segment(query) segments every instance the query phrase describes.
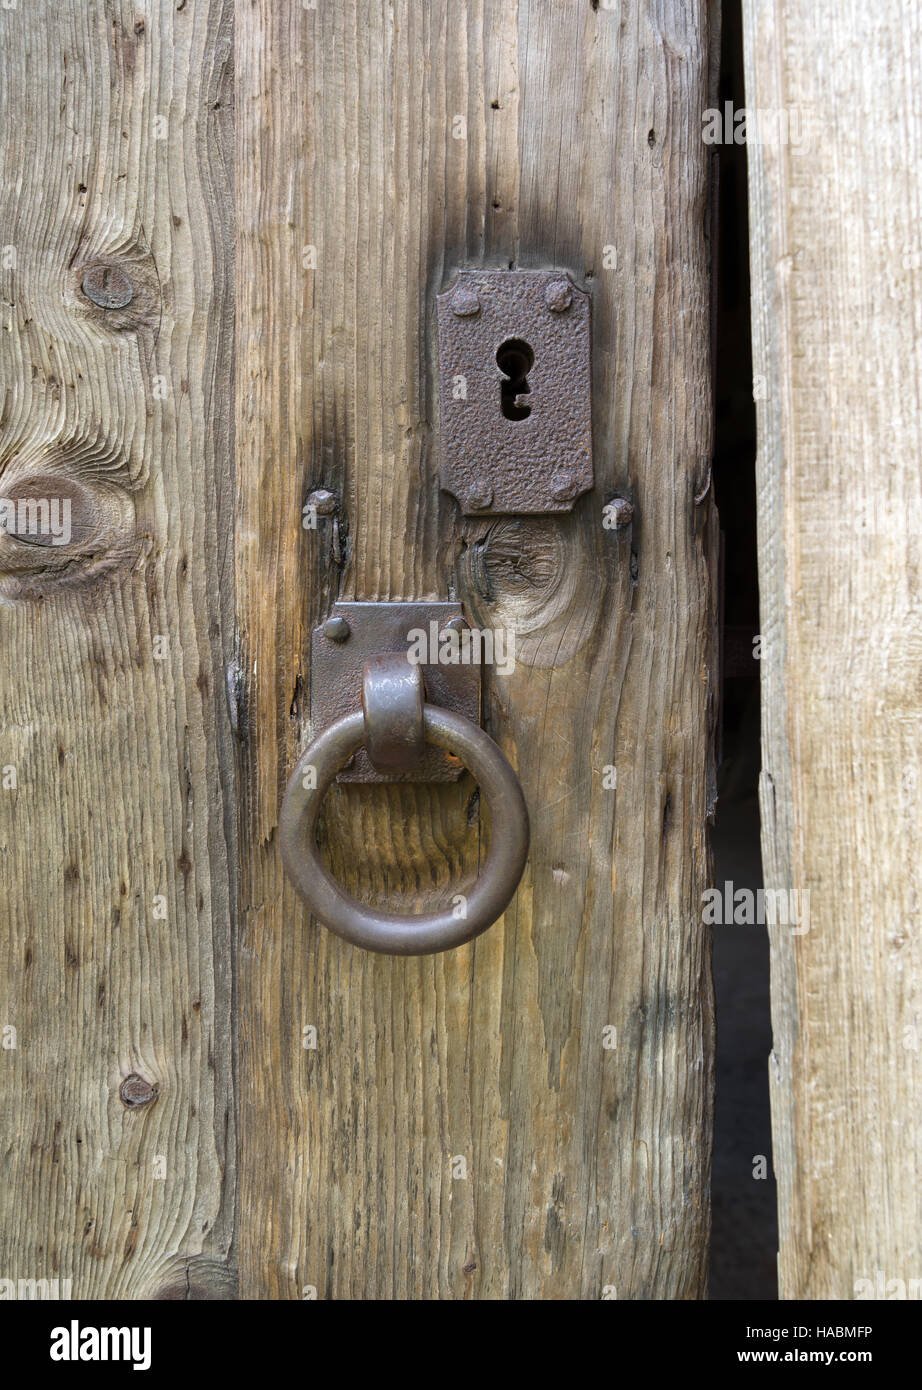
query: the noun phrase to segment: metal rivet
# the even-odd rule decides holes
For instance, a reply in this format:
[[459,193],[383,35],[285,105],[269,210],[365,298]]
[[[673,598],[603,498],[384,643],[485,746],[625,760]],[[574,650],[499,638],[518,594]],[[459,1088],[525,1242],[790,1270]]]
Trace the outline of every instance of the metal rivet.
[[487,484],[478,484],[472,489],[469,496],[469,505],[475,509],[483,509],[489,507],[493,501],[494,493],[492,488]]
[[123,1104],[128,1108],[137,1108],[148,1104],[157,1098],[158,1092],[157,1087],[136,1073],[132,1073],[122,1081],[119,1093]]
[[561,313],[569,309],[572,303],[572,292],[569,282],[564,279],[554,281],[546,286],[544,298],[548,309],[556,313]]
[[134,289],[128,275],[120,267],[107,264],[97,264],[88,267],[84,271],[81,284],[84,295],[98,307],[108,310],[125,308],[134,298]]
[[351,630],[347,621],[341,617],[334,617],[326,621],[323,626],[323,634],[329,640],[338,643],[343,643],[349,638]]
[[580,489],[578,480],[573,473],[563,473],[558,475],[553,482],[551,495],[555,501],[564,502],[572,500]]
[[461,285],[455,292],[450,302],[450,306],[454,314],[459,317],[472,317],[480,311],[481,303],[476,291],[473,287]]

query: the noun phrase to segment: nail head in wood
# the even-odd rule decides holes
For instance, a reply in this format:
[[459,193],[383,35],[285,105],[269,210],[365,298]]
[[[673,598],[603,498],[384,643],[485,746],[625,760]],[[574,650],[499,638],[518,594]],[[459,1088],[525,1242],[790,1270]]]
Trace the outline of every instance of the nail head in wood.
[[97,264],[88,267],[84,271],[81,284],[84,295],[98,307],[107,310],[120,309],[129,305],[134,297],[134,289],[128,275],[120,267],[107,264]]
[[632,523],[634,512],[633,504],[627,499],[616,497],[605,504],[606,522],[607,529],[621,529]]
[[327,488],[320,488],[311,492],[307,499],[307,505],[313,508],[317,516],[330,516],[335,512],[337,505],[337,495]]

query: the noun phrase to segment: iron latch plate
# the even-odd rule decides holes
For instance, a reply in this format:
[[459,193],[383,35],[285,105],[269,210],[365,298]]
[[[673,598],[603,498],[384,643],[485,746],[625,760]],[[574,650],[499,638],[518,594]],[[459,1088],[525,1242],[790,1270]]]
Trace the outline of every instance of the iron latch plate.
[[[480,726],[481,666],[449,659],[455,651],[462,658],[466,644],[469,656],[472,648],[458,638],[466,625],[460,604],[451,602],[336,602],[328,619],[313,631],[311,647],[311,708],[312,740],[340,717],[362,708],[362,675],[366,660],[381,653],[415,651],[435,659],[420,662],[427,701],[457,713]],[[460,760],[443,750],[428,745],[418,765],[409,772],[397,775],[378,773],[372,766],[363,747],[337,775],[338,783],[442,782],[458,780],[464,768]],[[424,647],[413,633],[426,635]],[[454,630],[456,640],[440,635]]]
[[591,300],[564,272],[464,270],[437,300],[438,336],[441,486],[456,497],[465,515],[550,514],[570,512],[577,498],[593,487],[591,396]]

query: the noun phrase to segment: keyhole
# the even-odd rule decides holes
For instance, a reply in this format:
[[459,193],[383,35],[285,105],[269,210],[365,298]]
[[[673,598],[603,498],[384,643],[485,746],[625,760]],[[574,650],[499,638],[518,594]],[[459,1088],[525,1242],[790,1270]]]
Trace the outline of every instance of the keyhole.
[[517,399],[531,391],[526,377],[534,363],[534,354],[529,344],[521,339],[509,339],[500,345],[496,354],[496,360],[506,379],[500,383],[501,411],[504,417],[513,421],[524,420],[530,413],[531,407]]

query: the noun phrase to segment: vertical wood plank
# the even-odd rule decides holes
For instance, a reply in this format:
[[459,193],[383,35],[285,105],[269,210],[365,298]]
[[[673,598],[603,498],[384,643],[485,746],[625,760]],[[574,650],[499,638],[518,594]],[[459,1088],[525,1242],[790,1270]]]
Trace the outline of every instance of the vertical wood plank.
[[[0,13],[2,206],[0,492],[4,498],[67,499],[71,507],[69,540],[59,546],[26,530],[0,535],[0,631],[6,672],[0,693],[0,830],[5,910],[0,952],[0,1023],[15,1029],[0,1052],[0,1274],[11,1279],[58,1279],[77,1298],[226,1296],[233,1291],[234,1126],[230,867],[233,863],[234,789],[224,678],[233,613],[231,541],[232,364],[231,7],[222,0],[186,5],[30,2]],[[101,308],[83,293],[85,271],[96,265],[101,283],[117,301]]]
[[[824,0],[743,0],[747,105],[764,113],[761,138],[749,142],[754,368],[757,376],[760,587],[762,612],[763,766],[761,792],[766,887],[801,894],[799,933],[780,923],[771,930],[774,1045],[770,1068],[779,1213],[780,1294],[795,1299],[887,1297],[922,1273],[922,1070],[922,948],[917,927],[921,860],[919,803],[922,769],[919,705],[920,419],[919,352],[919,147],[922,116],[916,76],[922,51],[922,8],[909,0],[882,9],[864,0],[844,8]],[[786,120],[787,138],[779,138],[778,113]]]
[[[701,895],[707,884],[708,745],[711,717],[714,518],[706,491],[710,445],[705,157],[700,128],[708,81],[707,6],[480,1],[425,5],[353,0],[307,8],[241,0],[236,9],[238,249],[237,564],[241,725],[240,1289],[248,1297],[699,1297],[705,1290],[713,1023]],[[518,768],[533,815],[533,850],[520,891],[505,918],[472,946],[438,957],[398,961],[357,952],[306,919],[281,875],[275,829],[286,776],[309,736],[308,636],[335,598],[387,599],[459,595],[476,622],[515,631],[518,667],[509,679],[488,672],[484,722]],[[597,490],[567,519],[464,523],[438,485],[433,299],[462,265],[561,267],[594,292]],[[326,807],[331,860],[347,886],[390,901],[426,902],[477,864],[479,834],[468,780],[451,787],[342,789]],[[301,503],[319,485],[338,493],[340,510],[311,533],[300,526]],[[636,501],[634,532],[604,531],[601,506],[617,491]]]

